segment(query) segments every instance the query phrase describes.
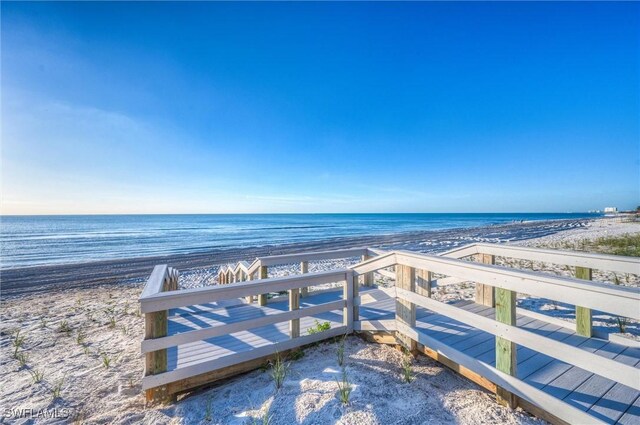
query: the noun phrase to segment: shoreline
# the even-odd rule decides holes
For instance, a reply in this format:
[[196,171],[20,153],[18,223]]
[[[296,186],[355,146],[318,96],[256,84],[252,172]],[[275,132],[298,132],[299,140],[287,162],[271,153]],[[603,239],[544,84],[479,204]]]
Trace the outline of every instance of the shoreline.
[[298,251],[313,251],[368,246],[384,249],[407,249],[422,252],[433,252],[442,251],[473,242],[483,241],[490,242],[519,242],[546,236],[578,227],[586,227],[588,223],[607,219],[601,218],[583,218],[540,221],[439,230],[415,231],[380,235],[333,238],[307,242],[224,249],[217,249],[196,253],[139,257],[66,264],[32,266],[0,270],[1,291],[3,297],[11,297],[54,289],[78,289],[113,284],[135,283],[147,278],[156,264],[169,264],[183,272],[193,271],[199,269],[215,269],[225,264],[242,260],[250,260],[262,256],[286,254]]

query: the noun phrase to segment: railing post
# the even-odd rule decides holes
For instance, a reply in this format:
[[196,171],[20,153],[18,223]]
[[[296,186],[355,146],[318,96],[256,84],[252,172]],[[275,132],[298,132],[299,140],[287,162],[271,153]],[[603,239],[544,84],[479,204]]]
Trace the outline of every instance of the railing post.
[[[259,271],[259,279],[266,279],[268,276],[268,270],[267,266],[260,266]],[[267,303],[267,294],[261,294],[259,295],[258,296],[258,302],[259,306],[265,306]]]
[[343,298],[345,302],[345,305],[343,309],[343,323],[347,328],[346,333],[351,333],[353,330],[353,326],[354,318],[355,307],[354,304],[354,290],[356,279],[352,270],[351,270],[346,273],[344,286],[343,289]]
[[[396,299],[396,321],[400,321],[410,328],[415,328],[416,324],[416,305],[406,300]],[[415,292],[415,269],[411,267],[403,265],[396,265],[396,286],[403,289],[413,292]],[[396,338],[400,344],[411,352],[415,352],[417,348],[416,341],[409,338],[399,332],[396,332]]]
[[[495,288],[491,286],[483,284],[477,283],[475,285],[476,292],[475,293],[475,303],[491,307],[495,307]],[[487,264],[495,264],[495,258],[493,255],[483,254],[478,254],[477,260],[482,263]]]
[[431,297],[431,293],[432,275],[430,271],[420,269],[416,271],[416,294],[428,297]]
[[[592,313],[591,309],[584,307],[576,306],[576,332],[580,335],[588,337],[592,337]],[[588,280],[592,280],[592,269],[583,267],[576,267],[576,278],[581,279]]]
[[[289,311],[298,310],[300,307],[300,294],[298,288],[294,288],[289,290]],[[289,328],[290,338],[298,338],[300,335],[300,318],[296,319],[291,319],[289,322]]]
[[[168,333],[168,311],[164,310],[145,314],[145,339],[151,339],[165,337]],[[145,376],[159,374],[167,371],[167,349],[163,349],[150,352],[145,354]],[[166,386],[147,389],[145,393],[147,401],[163,401],[169,398],[166,392]],[[167,273],[164,277],[161,292],[168,290],[172,281],[172,269],[168,267]]]
[[353,306],[352,307],[352,321],[360,321],[359,314],[359,305],[355,302],[359,297],[359,280],[360,282],[359,276],[355,275],[352,270],[351,284],[352,302]]
[[[362,282],[364,286],[373,286],[374,282],[374,276],[373,272],[368,272],[363,275],[363,282]],[[361,257],[361,261],[366,261],[372,257],[367,254],[363,254]]]
[[[249,295],[246,300],[247,302],[247,303],[251,304],[253,301],[254,296],[253,295]],[[247,281],[251,281],[253,277],[253,274],[247,273],[246,277],[247,279]]]
[[[300,264],[301,274],[305,274],[308,273],[308,262],[306,261],[302,261]],[[302,289],[301,287],[301,292],[300,296],[303,297],[309,296],[308,295],[308,287],[303,287]]]
[[[495,288],[496,299],[495,308],[496,320],[502,323],[514,326],[516,325],[516,292],[500,288]],[[512,376],[516,376],[516,367],[517,363],[516,354],[516,344],[506,339],[500,337],[496,337],[496,368],[499,370]],[[497,387],[496,395],[498,402],[511,408],[516,408],[516,396],[500,387]]]

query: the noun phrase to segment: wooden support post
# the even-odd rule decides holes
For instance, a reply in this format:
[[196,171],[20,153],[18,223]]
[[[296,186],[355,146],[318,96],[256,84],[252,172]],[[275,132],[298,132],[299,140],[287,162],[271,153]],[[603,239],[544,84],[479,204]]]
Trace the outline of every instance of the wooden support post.
[[[300,264],[301,274],[305,274],[308,273],[308,262],[306,261],[302,261]],[[301,287],[301,292],[300,296],[303,297],[309,296],[308,295],[308,287],[303,287],[302,289]]]
[[[416,325],[416,305],[406,300],[396,299],[396,320],[401,322],[414,329]],[[403,265],[396,265],[396,287],[404,289],[415,293],[415,270],[411,267]],[[414,354],[417,349],[417,345],[415,341],[396,331],[396,338],[401,345]]]
[[[247,303],[251,304],[253,302],[254,296],[252,295],[248,295],[246,299]],[[252,274],[248,274],[246,275],[247,281],[251,281],[253,276]]]
[[[495,288],[496,300],[495,308],[496,320],[499,322],[514,326],[516,325],[516,292],[500,288]],[[496,337],[496,368],[499,370],[512,376],[516,376],[516,368],[517,362],[516,355],[517,349],[516,344],[506,339],[500,337]],[[511,408],[516,408],[517,399],[515,395],[498,386],[496,393],[498,403],[502,404]]]
[[[260,266],[259,271],[259,279],[266,279],[268,276],[268,270],[267,266]],[[258,296],[258,302],[259,306],[265,306],[267,303],[267,294],[261,294],[259,295]]]
[[431,297],[431,293],[432,287],[431,289],[432,276],[431,272],[426,270],[416,270],[416,294],[424,296]]
[[[476,287],[475,300],[476,303],[491,307],[495,307],[495,288],[491,286],[478,283],[476,283]],[[478,254],[477,260],[485,264],[495,264],[495,258],[493,255],[483,254]]]
[[359,296],[359,286],[360,286],[359,282],[360,280],[358,275],[352,275],[351,283],[352,287],[352,294],[354,301],[352,312],[352,321],[360,321],[359,312],[359,305],[355,301]]
[[[365,286],[373,286],[374,282],[374,276],[373,272],[368,272],[363,275],[363,280],[362,284]],[[371,258],[368,254],[365,254],[361,256],[361,261],[366,261]]]
[[[584,307],[576,306],[576,332],[580,335],[588,337],[592,337],[592,313],[591,309]],[[576,267],[576,278],[581,279],[588,280],[592,280],[592,269],[588,268],[580,267]]]
[[[300,294],[298,288],[294,288],[289,290],[289,311],[298,310],[300,307]],[[300,335],[300,319],[293,319],[289,321],[289,328],[290,338],[298,338]]]
[[[168,330],[167,310],[145,314],[145,339],[159,338],[167,336]],[[145,354],[145,375],[154,375],[167,371],[167,349],[156,350]],[[169,397],[165,386],[148,389],[145,393],[147,401],[166,401]]]
[[355,308],[353,305],[353,298],[354,282],[358,280],[354,275],[353,271],[351,271],[346,274],[345,282],[343,288],[343,298],[345,302],[345,305],[343,309],[343,325],[347,327],[347,333],[351,333],[353,330],[353,321],[356,320],[353,315]]

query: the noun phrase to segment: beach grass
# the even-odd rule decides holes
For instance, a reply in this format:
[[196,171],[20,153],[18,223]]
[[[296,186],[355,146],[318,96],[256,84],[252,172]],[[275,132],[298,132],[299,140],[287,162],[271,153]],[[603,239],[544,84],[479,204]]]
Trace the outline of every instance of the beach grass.
[[564,242],[557,248],[581,251],[616,255],[636,257],[640,257],[640,233],[634,234],[627,234],[616,236],[607,236],[594,239],[586,239],[576,242]]

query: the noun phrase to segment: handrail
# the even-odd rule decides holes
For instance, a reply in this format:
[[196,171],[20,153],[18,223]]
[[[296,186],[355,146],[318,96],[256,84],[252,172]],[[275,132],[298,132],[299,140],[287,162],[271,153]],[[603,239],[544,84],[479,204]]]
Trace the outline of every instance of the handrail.
[[223,265],[218,272],[218,276],[230,272],[235,275],[242,270],[248,277],[257,272],[260,267],[271,266],[295,263],[306,261],[314,261],[361,256],[364,255],[375,256],[384,251],[365,247],[357,247],[337,250],[319,251],[315,251],[299,253],[265,256],[257,258],[250,264],[242,260],[236,264]]
[[441,256],[458,259],[477,254],[486,254],[505,257],[571,266],[584,267],[607,271],[640,275],[640,258],[614,255],[581,252],[538,248],[499,244],[474,243],[462,247],[456,248],[441,254]]
[[185,289],[178,291],[153,294],[139,297],[141,313],[148,313],[186,306],[235,298],[240,298],[270,292],[274,292],[311,286],[326,283],[346,280],[351,273],[350,269],[338,269],[327,271],[317,272],[283,277],[233,283],[228,285]]
[[548,338],[519,327],[505,324],[497,321],[421,295],[400,288],[396,288],[398,298],[415,304],[440,314],[453,318],[458,321],[494,335],[524,346],[599,375],[604,376],[633,388],[637,387],[640,382],[640,369],[586,351],[568,344]]
[[352,267],[356,276],[381,268],[385,268],[395,264],[400,264],[466,280],[563,302],[574,305],[578,300],[581,306],[613,314],[640,320],[640,289],[634,288],[613,286],[608,284],[564,277],[553,276],[490,265],[462,261],[445,257],[401,251],[395,251],[388,254],[362,262]]

